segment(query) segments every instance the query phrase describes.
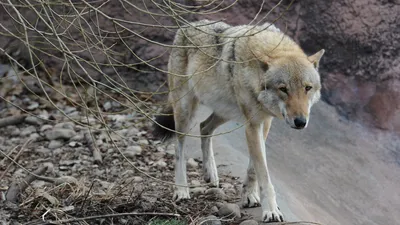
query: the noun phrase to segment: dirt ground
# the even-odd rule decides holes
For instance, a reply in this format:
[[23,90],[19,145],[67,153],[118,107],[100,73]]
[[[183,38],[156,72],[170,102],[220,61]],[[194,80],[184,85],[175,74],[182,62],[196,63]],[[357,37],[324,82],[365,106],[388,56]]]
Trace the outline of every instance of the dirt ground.
[[[174,162],[174,150],[173,143],[167,146],[154,139],[149,131],[150,123],[141,116],[133,113],[121,113],[117,103],[105,102],[101,107],[107,112],[102,121],[92,115],[87,115],[64,98],[52,99],[60,111],[43,99],[45,96],[30,94],[23,88],[10,88],[5,99],[8,103],[3,101],[1,110],[0,135],[0,187],[1,195],[0,220],[1,224],[152,224],[162,220],[166,224],[172,224],[168,219],[173,219],[181,224],[198,224],[201,219],[213,214],[218,215],[218,204],[237,201],[241,185],[237,177],[221,175],[221,183],[219,188],[209,188],[202,179],[201,162],[190,159],[188,173],[191,184],[192,200],[178,203],[172,202],[172,189]],[[249,217],[244,214],[240,218],[232,219],[220,215],[218,220],[226,220],[225,224],[237,224]],[[22,106],[26,113],[12,105]],[[72,91],[72,87],[64,86],[65,89]],[[108,104],[113,104],[113,109],[108,108]],[[113,131],[107,134],[106,130]],[[31,175],[36,172],[37,176]],[[83,218],[98,217],[89,219]]]

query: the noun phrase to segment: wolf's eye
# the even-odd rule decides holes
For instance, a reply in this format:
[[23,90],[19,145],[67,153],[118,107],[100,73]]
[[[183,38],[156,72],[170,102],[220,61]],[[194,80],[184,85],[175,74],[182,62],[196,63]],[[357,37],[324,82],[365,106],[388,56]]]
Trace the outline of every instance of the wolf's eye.
[[305,89],[307,93],[309,91],[313,88],[310,86],[306,86]]
[[278,89],[286,94],[288,94],[288,89],[285,87],[281,87]]

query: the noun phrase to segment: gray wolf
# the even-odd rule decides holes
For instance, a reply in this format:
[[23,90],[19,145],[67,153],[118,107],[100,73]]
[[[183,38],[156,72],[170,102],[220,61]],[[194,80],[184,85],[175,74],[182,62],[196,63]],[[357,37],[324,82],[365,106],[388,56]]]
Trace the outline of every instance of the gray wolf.
[[175,182],[173,199],[177,201],[190,198],[186,173],[185,151],[184,146],[185,138],[183,134],[188,132],[190,121],[199,103],[209,107],[213,112],[206,120],[200,123],[201,143],[203,163],[204,180],[218,186],[218,178],[217,169],[213,154],[211,136],[216,128],[228,121],[233,120],[245,124],[245,132],[250,158],[242,195],[244,207],[262,206],[262,220],[266,222],[277,221],[283,221],[283,216],[277,204],[275,192],[267,166],[265,143],[273,117],[285,120],[288,125],[296,130],[306,128],[310,120],[310,109],[320,98],[321,83],[318,69],[320,60],[324,53],[323,49],[311,55],[306,55],[301,48],[290,38],[273,25],[267,23],[257,26],[248,25],[236,26],[231,26],[225,23],[206,20],[201,20],[178,30],[174,40],[174,45],[180,46],[171,50],[168,66],[168,74],[170,115],[163,115],[156,117],[155,133],[159,138],[176,136],[177,143],[176,148]]

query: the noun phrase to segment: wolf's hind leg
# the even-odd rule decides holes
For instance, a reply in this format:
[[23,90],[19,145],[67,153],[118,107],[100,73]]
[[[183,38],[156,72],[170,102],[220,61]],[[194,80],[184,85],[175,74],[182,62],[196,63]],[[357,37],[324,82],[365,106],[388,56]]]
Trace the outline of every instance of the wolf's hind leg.
[[[179,201],[183,199],[188,199],[190,198],[188,185],[187,181],[186,166],[185,151],[184,147],[185,135],[177,134],[177,142],[175,156],[175,184],[176,184],[173,197],[173,201]],[[174,112],[175,126],[177,131],[184,133],[188,132],[188,128],[190,120],[195,109],[198,101],[194,98],[184,98],[177,102],[174,106]]]
[[[218,174],[213,151],[211,137],[201,137],[201,146],[203,157],[203,164],[204,180],[209,183],[213,185],[218,187],[219,183]],[[212,135],[213,133],[218,127],[226,122],[223,118],[219,116],[214,113],[212,113],[206,120],[200,123],[200,131],[201,135]]]
[[243,185],[242,204],[243,207],[256,207],[260,206],[260,201],[259,188],[257,179],[252,159],[250,159],[247,171],[247,176],[245,181]]

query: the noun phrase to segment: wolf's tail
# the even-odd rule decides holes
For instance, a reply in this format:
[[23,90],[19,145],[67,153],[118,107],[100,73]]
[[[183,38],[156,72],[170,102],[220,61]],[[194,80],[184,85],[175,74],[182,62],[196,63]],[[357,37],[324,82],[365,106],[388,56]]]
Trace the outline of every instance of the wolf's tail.
[[174,129],[175,131],[175,123],[172,106],[169,107],[163,110],[162,115],[159,115],[155,117],[155,122],[157,122],[153,124],[153,131],[152,133],[154,137],[162,141],[162,142],[166,141],[174,136],[175,134]]

